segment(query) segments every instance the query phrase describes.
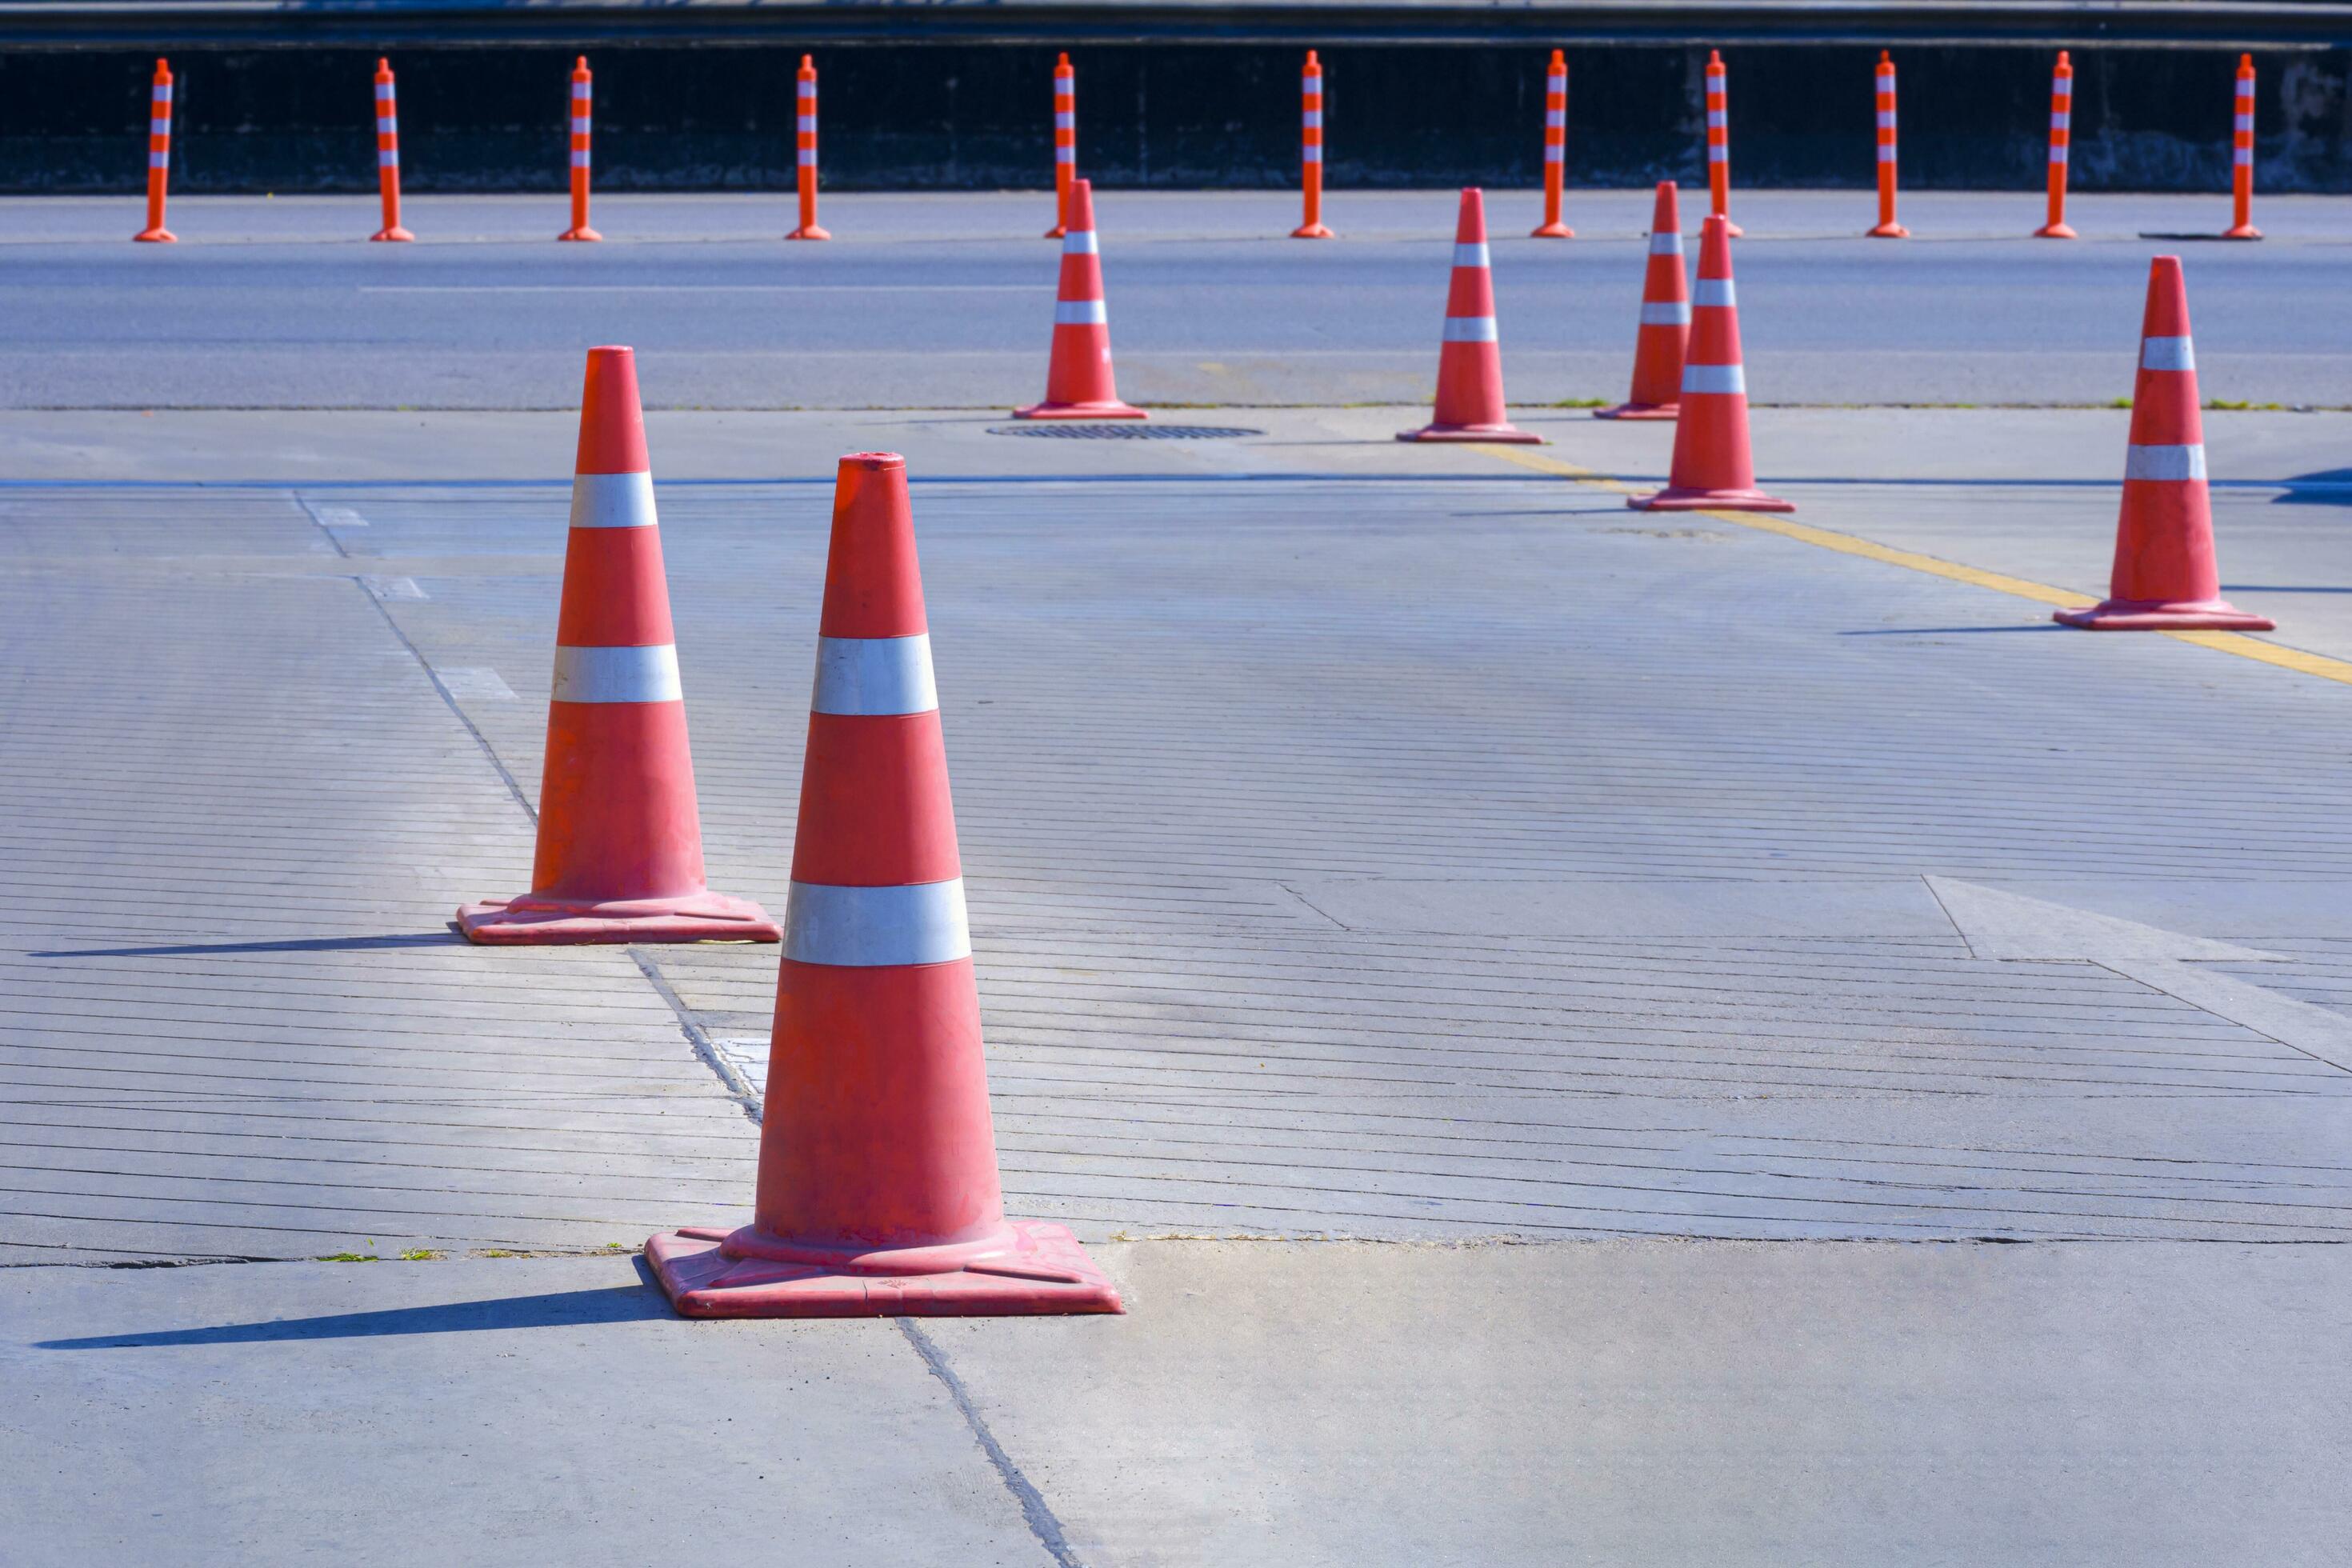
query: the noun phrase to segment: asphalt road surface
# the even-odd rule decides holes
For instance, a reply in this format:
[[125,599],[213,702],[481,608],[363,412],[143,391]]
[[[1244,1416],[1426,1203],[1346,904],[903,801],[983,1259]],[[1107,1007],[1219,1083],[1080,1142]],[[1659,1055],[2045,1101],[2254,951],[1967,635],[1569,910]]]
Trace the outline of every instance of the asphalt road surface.
[[[1053,247],[1034,237],[1042,197],[997,195],[836,197],[824,207],[833,244],[779,244],[782,205],[772,197],[620,197],[598,205],[604,246],[554,245],[555,204],[544,198],[446,198],[412,203],[415,247],[368,246],[372,205],[350,199],[184,201],[173,207],[179,247],[131,246],[128,203],[0,203],[0,353],[9,365],[0,405],[18,407],[563,407],[575,396],[581,350],[596,342],[630,342],[644,353],[648,403],[667,407],[990,407],[1032,400],[1041,392],[1055,273]],[[2129,394],[2148,255],[2185,249],[2205,395],[2215,399],[2296,405],[2352,404],[2352,201],[2315,198],[2263,205],[2274,238],[2258,246],[2141,239],[2141,229],[2212,231],[2221,204],[2206,197],[2084,198],[2074,214],[2088,238],[2074,246],[2024,238],[2037,205],[2024,195],[1923,193],[1906,205],[1913,242],[1861,239],[1864,193],[1759,193],[1739,197],[1738,276],[1751,396],[1759,403],[2104,404]],[[1307,404],[1419,401],[1433,383],[1456,197],[1432,191],[1334,198],[1338,243],[1286,240],[1294,199],[1281,194],[1106,194],[1099,216],[1121,390],[1142,403]],[[1622,395],[1641,286],[1647,196],[1616,191],[1577,198],[1578,241],[1526,240],[1533,197],[1496,192],[1490,221],[1508,388],[1520,405]]]

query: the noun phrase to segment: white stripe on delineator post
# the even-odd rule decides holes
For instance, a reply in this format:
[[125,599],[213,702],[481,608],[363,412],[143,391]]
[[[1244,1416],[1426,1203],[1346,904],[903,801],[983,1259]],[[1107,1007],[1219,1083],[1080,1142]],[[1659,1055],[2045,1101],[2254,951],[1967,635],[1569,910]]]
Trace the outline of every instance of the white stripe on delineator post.
[[1719,307],[1736,307],[1736,287],[1733,279],[1700,278],[1694,282],[1692,303],[1698,306]]
[[2177,481],[2205,480],[2207,474],[2203,445],[2134,445],[2128,446],[2125,476],[2126,480]]
[[1487,268],[1491,265],[1487,245],[1482,242],[1456,243],[1454,248],[1453,267]]
[[1497,322],[1496,318],[1488,316],[1470,318],[1449,317],[1444,320],[1442,341],[1445,342],[1498,342]]
[[1107,324],[1107,302],[1100,300],[1056,302],[1055,321],[1055,325],[1075,324]]
[[2192,340],[2188,336],[2153,336],[2144,339],[2142,368],[2162,371],[2194,371],[2195,365]]
[[1099,248],[1097,230],[1072,230],[1066,233],[1064,239],[1063,254],[1097,254]]
[[852,716],[898,716],[930,712],[939,708],[928,634],[894,637],[820,637],[812,705],[812,712]]
[[1323,161],[1321,145],[1310,145],[1302,148],[1302,161],[1306,163],[1319,163]]
[[571,155],[571,166],[583,169],[590,167],[590,153],[583,150],[572,152]]
[[570,647],[559,645],[555,651],[551,700],[580,703],[642,703],[682,700],[682,689],[674,644],[634,647]]
[[606,474],[576,474],[569,525],[575,528],[624,528],[657,526],[654,488],[649,471]]
[[1687,325],[1691,320],[1691,306],[1685,301],[1643,302],[1641,307],[1640,325]]
[[1686,364],[1684,370],[1681,390],[1685,395],[1729,394],[1745,394],[1744,367],[1738,365]]
[[963,883],[961,878],[938,882],[881,887],[859,887],[792,882],[784,921],[783,958],[799,963],[839,967],[872,967],[940,963],[970,957],[971,946]]

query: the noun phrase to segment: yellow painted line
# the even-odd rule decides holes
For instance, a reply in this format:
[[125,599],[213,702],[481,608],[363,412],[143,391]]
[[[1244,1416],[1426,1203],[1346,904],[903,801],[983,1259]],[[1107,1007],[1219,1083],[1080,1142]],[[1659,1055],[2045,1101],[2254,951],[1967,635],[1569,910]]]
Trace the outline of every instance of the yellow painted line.
[[[1792,521],[1771,514],[1706,511],[1696,514],[1843,553],[1878,562],[2052,605],[2077,605],[2095,597]],[[2260,640],[2242,633],[2221,631],[2165,631],[2159,636],[2352,686],[2352,662]],[[1638,493],[1638,488],[1603,478],[1581,467],[1517,447],[1478,444],[1470,448],[1490,457],[1618,493]]]

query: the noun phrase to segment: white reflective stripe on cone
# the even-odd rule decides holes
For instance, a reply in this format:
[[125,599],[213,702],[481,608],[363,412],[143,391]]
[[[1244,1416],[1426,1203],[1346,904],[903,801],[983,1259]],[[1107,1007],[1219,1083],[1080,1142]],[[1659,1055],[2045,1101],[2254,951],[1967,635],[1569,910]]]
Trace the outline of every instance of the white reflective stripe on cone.
[[1465,243],[1458,242],[1454,246],[1453,267],[1487,268],[1490,264],[1488,247],[1485,241]]
[[675,645],[606,647],[559,647],[555,650],[551,700],[579,703],[642,703],[682,700],[682,691]]
[[1098,254],[1097,231],[1085,230],[1070,230],[1065,234],[1063,254]]
[[1736,288],[1733,279],[1700,278],[1694,282],[1692,302],[1697,306],[1726,307],[1736,306]]
[[792,882],[784,919],[783,958],[799,963],[844,967],[870,967],[937,963],[969,958],[971,946],[962,880],[959,878],[939,882],[882,887],[856,887]]
[[2142,366],[2147,369],[2163,371],[2193,371],[2195,367],[2192,338],[2185,336],[2151,336],[2143,340]]
[[1056,302],[1055,320],[1055,325],[1075,324],[1107,324],[1107,302],[1101,300]]
[[1685,301],[1643,302],[1640,310],[1640,324],[1663,326],[1687,325],[1691,320],[1691,306]]
[[812,703],[812,712],[852,716],[898,716],[933,711],[938,705],[928,634],[895,637],[820,637]]
[[1470,318],[1447,317],[1444,321],[1442,341],[1447,342],[1498,342],[1497,322],[1494,316]]
[[1684,370],[1681,390],[1685,395],[1704,394],[1745,394],[1744,367],[1738,365],[1686,364]]
[[1684,254],[1683,236],[1677,231],[1664,231],[1651,233],[1649,243],[1649,253],[1653,255],[1668,255],[1680,256]]
[[613,528],[652,527],[657,524],[654,488],[650,472],[639,472],[575,475],[569,524],[575,528]]
[[2131,445],[2127,449],[2125,479],[2131,480],[2180,481],[2206,479],[2207,475],[2204,448],[2201,444],[2190,445]]

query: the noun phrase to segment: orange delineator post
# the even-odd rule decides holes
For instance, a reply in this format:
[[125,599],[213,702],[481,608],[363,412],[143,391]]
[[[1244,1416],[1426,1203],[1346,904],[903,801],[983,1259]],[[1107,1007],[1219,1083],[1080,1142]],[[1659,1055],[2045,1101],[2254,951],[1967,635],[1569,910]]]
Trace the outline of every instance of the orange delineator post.
[[173,79],[165,59],[158,58],[152,80],[147,184],[147,225],[134,238],[140,242],[173,243],[177,237],[165,227]]
[[2034,237],[2070,239],[2077,237],[2076,232],[2066,224],[2064,215],[2067,190],[2074,71],[2067,50],[2058,54],[2052,84],[2046,221]]
[[1066,52],[1059,54],[1054,75],[1053,109],[1056,216],[1055,225],[1043,237],[1055,239],[1066,238],[1070,216],[1070,191],[1075,174],[1075,72]]
[[799,226],[785,237],[794,240],[826,240],[833,237],[817,223],[817,74],[811,56],[803,55],[796,78],[796,175],[798,197]]
[[1897,222],[1897,150],[1896,72],[1889,53],[1884,49],[1875,74],[1876,171],[1878,199],[1878,223],[1866,233],[1873,237],[1907,237],[1910,232]]
[[371,240],[388,242],[408,242],[415,237],[401,224],[401,200],[394,77],[386,59],[380,58],[373,79],[376,132],[383,226]]
[[1707,165],[1711,215],[1724,219],[1729,237],[1738,237],[1745,232],[1728,217],[1727,72],[1717,50],[1711,50],[1706,71],[1705,100]]
[[570,131],[570,184],[572,226],[557,237],[564,241],[598,241],[603,237],[589,226],[592,100],[592,76],[583,56],[578,58],[571,80]]
[[1564,50],[1554,49],[1547,69],[1545,120],[1543,150],[1545,209],[1543,222],[1531,232],[1531,237],[1573,238],[1575,234],[1563,221],[1565,134],[1568,79]]
[[1307,55],[1302,76],[1302,159],[1303,223],[1292,232],[1291,237],[1331,237],[1334,234],[1320,221],[1324,165],[1323,109],[1324,105],[1323,73],[1316,50],[1310,49]]
[[2232,142],[2232,174],[2233,223],[2221,237],[2235,239],[2260,239],[2263,234],[2251,223],[2251,201],[2252,191],[2256,73],[2250,54],[2242,54],[2236,73]]

